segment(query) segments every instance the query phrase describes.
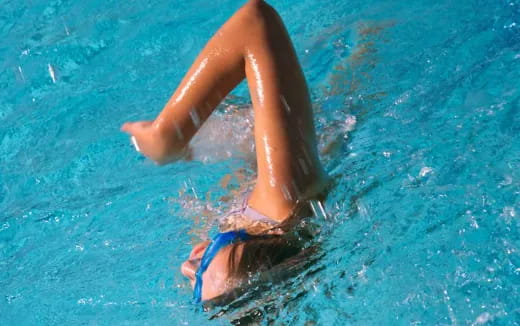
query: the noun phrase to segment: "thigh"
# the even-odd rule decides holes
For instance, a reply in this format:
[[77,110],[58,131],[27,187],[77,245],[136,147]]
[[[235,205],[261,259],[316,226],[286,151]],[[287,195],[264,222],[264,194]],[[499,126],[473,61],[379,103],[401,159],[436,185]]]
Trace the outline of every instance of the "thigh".
[[317,183],[321,183],[324,175],[317,153],[312,111],[309,94],[305,79],[286,29],[276,12],[263,1],[260,5],[260,22],[256,24],[255,37],[248,43],[245,51],[246,75],[252,98],[255,118],[255,137],[258,172],[257,185],[250,200],[250,204],[265,214],[274,218],[287,215],[298,199],[302,199]]

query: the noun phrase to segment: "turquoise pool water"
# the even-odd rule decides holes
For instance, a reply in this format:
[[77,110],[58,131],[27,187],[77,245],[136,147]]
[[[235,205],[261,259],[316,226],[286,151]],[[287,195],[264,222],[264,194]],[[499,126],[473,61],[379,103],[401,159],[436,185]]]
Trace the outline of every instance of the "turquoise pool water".
[[[216,114],[216,123],[230,132],[207,143],[200,141],[198,160],[159,168],[137,155],[118,127],[126,120],[151,119],[158,113],[205,41],[243,1],[202,1],[25,1],[0,0],[0,250],[0,325],[226,325],[256,306],[251,323],[283,325],[520,325],[520,1],[447,0],[431,1],[369,1],[287,0],[271,1],[286,21],[311,88],[325,166],[337,183],[325,204],[330,218],[320,222],[322,257],[297,278],[215,318],[217,311],[202,313],[190,304],[191,290],[178,270],[192,244],[208,235],[212,218],[230,206],[220,198],[237,187],[240,176],[250,171],[247,154],[226,145],[232,141],[251,146],[243,131],[248,129],[247,89],[242,85]],[[229,116],[225,108],[242,106],[245,117]],[[233,175],[227,185],[225,175]]]

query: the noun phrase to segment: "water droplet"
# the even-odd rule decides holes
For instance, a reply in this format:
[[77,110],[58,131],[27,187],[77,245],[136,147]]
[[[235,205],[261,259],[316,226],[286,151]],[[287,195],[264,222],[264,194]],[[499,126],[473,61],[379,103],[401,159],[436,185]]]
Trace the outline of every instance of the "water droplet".
[[424,177],[428,174],[432,172],[434,170],[430,167],[424,167],[420,170],[419,175],[420,177]]
[[25,79],[22,68],[20,67],[22,66],[18,66],[18,70],[20,77],[21,81],[24,82],[25,82]]
[[290,114],[291,113],[291,109],[288,104],[284,96],[282,95],[280,95],[280,98],[284,107],[287,112],[288,113]]
[[65,32],[68,37],[70,34],[68,27],[64,19],[62,17],[62,21],[65,31]]
[[347,115],[345,122],[344,131],[347,132],[354,130],[357,120],[355,116],[353,115]]
[[485,313],[480,314],[472,324],[472,326],[477,325],[485,324],[486,323],[492,319],[492,315],[487,312],[483,312]]
[[182,141],[183,139],[184,141],[184,137],[181,129],[178,124],[174,122],[174,125],[176,133],[178,139]]
[[309,171],[304,159],[302,158],[298,158],[298,161],[300,166],[303,171],[304,174],[307,175],[309,174]]
[[285,185],[282,185],[281,189],[284,197],[285,199],[290,201],[291,199],[292,201],[292,197],[289,190],[288,189]]
[[193,108],[190,112],[190,118],[192,119],[193,123],[197,129],[198,128],[200,127],[200,119],[197,112],[196,113],[196,108]]
[[55,71],[53,67],[49,62],[48,64],[48,71],[51,78],[54,84],[55,82],[56,84],[56,78]]

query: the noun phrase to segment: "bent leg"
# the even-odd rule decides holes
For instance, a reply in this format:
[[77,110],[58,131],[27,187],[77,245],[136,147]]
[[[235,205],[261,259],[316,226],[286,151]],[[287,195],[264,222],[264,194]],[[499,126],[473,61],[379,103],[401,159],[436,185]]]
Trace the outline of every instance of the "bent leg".
[[240,83],[245,78],[244,63],[244,45],[248,36],[240,32],[247,21],[247,7],[242,7],[215,33],[200,53],[166,105],[155,121],[164,130],[168,130],[170,135],[182,135],[183,143],[188,143],[201,125],[209,116],[226,95]]
[[290,215],[298,199],[305,199],[316,194],[324,183],[325,175],[318,157],[310,98],[305,79],[288,34],[278,14],[266,3],[260,1],[255,4],[256,22],[254,26],[254,36],[247,44],[246,57],[246,75],[252,99],[255,117],[255,138],[258,168],[257,183],[248,204],[268,217],[282,221]]
[[255,118],[255,137],[258,171],[257,183],[249,200],[249,205],[269,217],[282,221],[290,214],[297,200],[311,196],[323,182],[324,173],[318,158],[310,99],[305,80],[289,37],[281,19],[271,7],[261,0],[251,0],[234,14],[217,32],[205,46],[163,110],[153,123],[153,127],[161,137],[149,141],[150,146],[157,146],[161,139],[166,139],[165,149],[184,147],[222,99],[246,76],[252,99]]
[[192,137],[222,99],[245,77],[244,62],[245,45],[250,34],[248,30],[252,0],[237,11],[215,34],[200,53],[172,96],[156,119],[152,121],[129,122],[124,124],[121,129],[131,135],[136,149],[146,156],[160,164],[168,163],[180,157]]

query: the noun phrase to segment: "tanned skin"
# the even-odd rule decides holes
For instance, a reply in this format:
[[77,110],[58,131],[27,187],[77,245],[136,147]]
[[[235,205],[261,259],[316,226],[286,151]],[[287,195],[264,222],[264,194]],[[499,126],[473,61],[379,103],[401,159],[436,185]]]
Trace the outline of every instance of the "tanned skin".
[[142,154],[160,164],[169,163],[180,158],[189,141],[223,98],[245,78],[249,86],[254,112],[254,132],[258,170],[256,184],[248,200],[250,206],[263,214],[281,222],[289,217],[298,201],[311,198],[323,189],[325,174],[318,157],[310,98],[305,79],[290,39],[281,19],[274,9],[262,0],[251,0],[238,10],[210,39],[193,64],[166,105],[154,121],[126,122],[121,129],[132,136]]

